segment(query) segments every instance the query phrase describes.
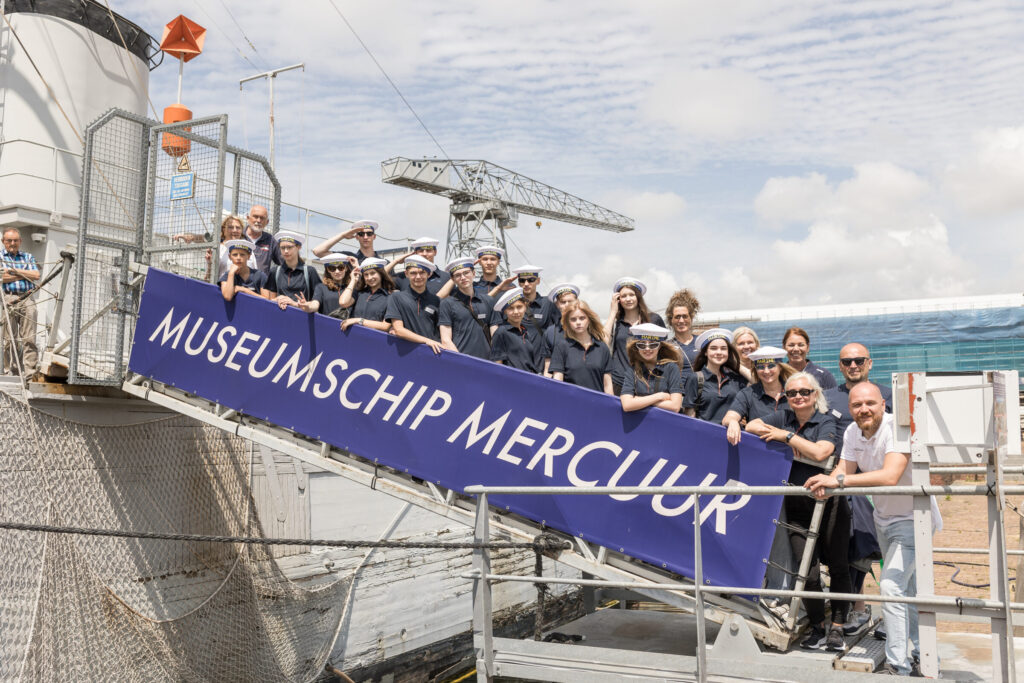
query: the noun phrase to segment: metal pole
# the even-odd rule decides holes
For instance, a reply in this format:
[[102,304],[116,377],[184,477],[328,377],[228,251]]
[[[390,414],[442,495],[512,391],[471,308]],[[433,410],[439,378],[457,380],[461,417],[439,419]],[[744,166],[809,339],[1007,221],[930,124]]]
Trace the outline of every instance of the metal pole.
[[[825,500],[817,500],[812,514],[804,549],[794,586],[794,591],[801,591],[805,589],[807,575],[816,556],[815,549],[822,518],[824,513]],[[787,618],[787,627],[790,631],[795,627],[802,599],[795,596],[791,601]],[[826,468],[824,472],[831,472],[831,468]],[[831,464],[832,458],[827,461]]]
[[[911,447],[911,485],[924,486],[930,484],[930,454],[928,446],[929,402],[927,398],[927,379],[925,373],[911,373],[909,380],[909,406],[913,428],[910,439]],[[914,495],[913,503],[916,596],[935,596],[932,546],[933,524],[930,498],[926,495]],[[918,608],[918,630],[921,672],[928,677],[937,677],[939,672],[936,612]]]
[[706,683],[707,679],[706,644],[706,635],[702,587],[704,582],[703,575],[701,540],[701,527],[699,495],[692,494],[694,518],[694,558],[695,566],[694,591],[696,602],[695,612],[697,632],[697,647],[696,651],[697,665],[697,679],[699,683]]
[[74,261],[74,255],[67,251],[62,251],[61,256],[63,260],[60,287],[58,295],[55,302],[55,307],[52,321],[45,349],[45,353],[52,353],[55,345],[64,303],[66,296],[71,267]]
[[[989,453],[987,484],[994,494],[987,499],[989,516],[990,578],[990,599],[1006,602],[1010,601],[1005,526],[1005,497],[1003,491],[1003,477],[1002,464],[1008,450],[1007,407],[1008,400],[1018,401],[1018,378],[1016,372],[992,372],[993,410],[993,432],[996,446]],[[1010,607],[1005,605],[1001,619],[993,619],[991,623],[992,641],[993,675],[1004,681],[1016,681],[1015,666],[1014,631]]]
[[473,549],[473,566],[477,576],[473,583],[473,639],[476,656],[477,679],[479,683],[490,683],[493,675],[493,649],[492,597],[489,580],[485,577],[490,573],[490,559],[488,549],[482,545],[489,540],[488,502],[486,494],[480,494],[477,501],[474,536],[474,542],[480,546]]
[[300,63],[289,66],[273,70],[258,74],[239,80],[239,87],[242,91],[242,85],[249,81],[265,78],[269,80],[269,162],[272,169],[275,167],[275,156],[274,145],[275,129],[274,106],[274,80],[278,74],[288,71],[300,68],[304,70],[304,63]]

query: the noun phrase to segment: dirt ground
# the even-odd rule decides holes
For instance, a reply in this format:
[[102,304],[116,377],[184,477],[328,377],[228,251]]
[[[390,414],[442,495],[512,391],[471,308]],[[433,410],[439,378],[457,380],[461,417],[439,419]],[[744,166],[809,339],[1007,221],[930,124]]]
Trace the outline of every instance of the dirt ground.
[[[988,548],[987,513],[987,498],[983,496],[940,497],[938,503],[944,527],[933,539],[934,547],[959,548]],[[956,579],[969,584],[989,584],[987,555],[935,554],[936,562],[949,562],[958,566],[935,565],[935,593],[940,596],[990,598],[989,588],[967,587],[953,583],[951,579],[959,568]],[[1024,549],[1021,540],[1021,517],[1008,504],[1005,516],[1007,549]],[[962,632],[989,633],[988,624],[939,620],[938,627],[939,632]],[[984,483],[984,477],[965,476],[958,477],[955,483],[961,484]],[[865,581],[864,592],[878,594],[878,585],[870,574]],[[1012,496],[1007,501],[1024,513],[1024,497]],[[1017,574],[1018,562],[1021,558],[1010,556],[1010,578]],[[936,478],[932,484],[950,483]],[[1016,589],[1016,583],[1011,580],[1011,591]],[[877,577],[879,567],[876,563],[875,572]],[[873,609],[877,614],[879,607],[875,605]]]

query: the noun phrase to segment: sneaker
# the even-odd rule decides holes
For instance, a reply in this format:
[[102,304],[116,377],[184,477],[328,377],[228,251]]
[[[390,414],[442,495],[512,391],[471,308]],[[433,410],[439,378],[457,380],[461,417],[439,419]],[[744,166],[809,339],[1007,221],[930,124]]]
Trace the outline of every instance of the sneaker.
[[912,661],[911,670],[909,675],[912,677],[925,678],[925,677],[921,670],[919,657],[915,656]]
[[845,652],[846,647],[843,635],[843,630],[834,627],[829,630],[825,643],[825,649],[830,652]]
[[868,628],[871,618],[870,606],[864,612],[851,610],[847,621],[843,626],[843,634],[846,636],[853,636],[860,635]]
[[878,624],[872,634],[875,639],[882,640],[886,640],[887,635],[884,626],[884,622]]
[[901,674],[893,667],[886,661],[882,666],[876,673],[881,675],[900,676]]
[[825,644],[827,639],[827,635],[824,629],[819,626],[815,626],[810,629],[808,636],[799,644],[801,648],[814,650],[821,649]]

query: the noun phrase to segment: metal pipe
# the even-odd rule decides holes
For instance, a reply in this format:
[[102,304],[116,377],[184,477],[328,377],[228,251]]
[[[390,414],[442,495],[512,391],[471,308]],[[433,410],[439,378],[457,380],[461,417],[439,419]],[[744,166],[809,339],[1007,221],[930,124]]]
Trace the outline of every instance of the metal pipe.
[[[566,486],[488,486],[477,485],[464,488],[466,495],[477,495],[485,493],[493,495],[599,495],[622,494],[651,495],[770,495],[810,495],[808,491],[799,486],[677,486],[673,487],[609,486],[580,487]],[[828,490],[829,495],[990,495],[986,485],[943,485],[909,486],[848,487]],[[1024,485],[1002,487],[1005,494],[1024,495]]]
[[[933,548],[932,553],[964,554],[988,555],[990,551],[989,549],[975,548]],[[1008,549],[1006,554],[1013,555],[1024,556],[1024,550],[1016,550]]]
[[702,589],[703,585],[703,573],[701,543],[701,526],[699,496],[695,494],[691,496],[693,511],[695,572],[694,589],[696,605],[697,648],[696,652],[697,666],[697,676],[699,683],[706,683],[707,679],[706,660],[706,635],[704,609]]

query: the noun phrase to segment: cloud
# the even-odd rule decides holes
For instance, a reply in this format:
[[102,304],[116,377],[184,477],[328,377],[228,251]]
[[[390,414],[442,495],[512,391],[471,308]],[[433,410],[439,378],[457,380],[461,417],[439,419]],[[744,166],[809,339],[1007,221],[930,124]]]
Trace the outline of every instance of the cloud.
[[646,115],[654,121],[666,123],[688,136],[726,140],[740,139],[760,134],[774,127],[778,110],[777,96],[771,86],[753,74],[738,69],[718,68],[669,73],[656,81],[651,87],[644,107]]
[[947,186],[958,205],[970,215],[981,216],[991,216],[1024,210],[1024,193],[1021,189],[1024,185],[1024,126],[982,130],[975,135],[973,148],[964,162],[950,166],[946,174]]

